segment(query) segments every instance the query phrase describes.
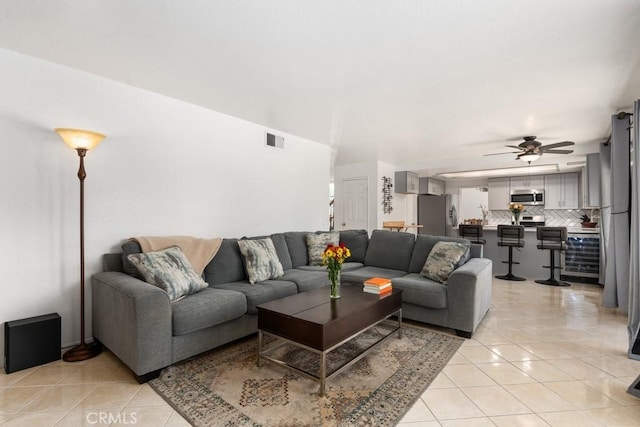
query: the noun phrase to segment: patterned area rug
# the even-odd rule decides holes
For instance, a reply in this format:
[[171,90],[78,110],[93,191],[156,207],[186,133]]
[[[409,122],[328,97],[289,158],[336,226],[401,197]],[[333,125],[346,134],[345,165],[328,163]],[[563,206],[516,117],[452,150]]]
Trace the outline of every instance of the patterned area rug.
[[[288,369],[265,362],[257,368],[257,340],[255,336],[236,342],[163,370],[161,376],[148,383],[194,426],[391,426],[396,424],[425,390],[462,344],[463,339],[431,331],[404,323],[402,340],[395,336],[380,344],[362,359],[327,381],[325,396],[318,396],[319,384]],[[372,342],[381,339],[397,326],[396,322],[382,322],[327,355],[328,372],[335,370]],[[303,369],[317,370],[319,357],[315,354],[286,344],[279,349],[277,356]]]

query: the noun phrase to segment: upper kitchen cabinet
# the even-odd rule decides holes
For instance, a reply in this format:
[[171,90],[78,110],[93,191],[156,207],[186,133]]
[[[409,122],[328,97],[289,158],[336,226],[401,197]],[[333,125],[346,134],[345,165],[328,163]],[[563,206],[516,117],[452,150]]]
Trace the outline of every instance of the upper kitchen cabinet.
[[419,194],[439,195],[443,195],[445,192],[445,182],[431,178],[419,178]]
[[398,172],[395,172],[395,193],[418,194],[419,188],[419,178],[418,174],[413,172],[407,171],[402,171]]
[[587,154],[586,165],[582,175],[583,187],[583,208],[599,208],[601,204],[600,195],[600,168],[599,153]]
[[488,210],[506,210],[508,207],[510,199],[510,178],[490,178],[488,181]]
[[544,189],[544,175],[534,175],[532,176],[526,176],[510,177],[510,187],[511,191],[515,190],[528,189]]
[[579,176],[577,172],[573,173],[569,173],[550,175],[546,175],[544,180],[545,198],[545,209],[578,209],[580,206],[580,200],[579,195],[580,191]]

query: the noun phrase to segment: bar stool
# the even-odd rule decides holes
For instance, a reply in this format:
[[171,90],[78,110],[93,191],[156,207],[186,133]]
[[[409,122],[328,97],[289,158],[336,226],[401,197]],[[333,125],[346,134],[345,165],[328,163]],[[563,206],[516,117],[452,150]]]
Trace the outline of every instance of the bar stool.
[[496,275],[495,277],[499,279],[515,281],[525,281],[526,278],[515,276],[512,272],[512,264],[519,264],[519,262],[513,262],[513,248],[520,248],[525,246],[524,235],[524,227],[517,225],[498,225],[497,230],[497,234],[498,240],[497,245],[501,247],[508,247],[508,261],[503,261],[503,263],[508,263],[508,273],[505,275]]
[[465,238],[476,244],[486,244],[486,240],[481,238],[483,235],[483,229],[482,225],[472,224],[460,224],[458,227],[458,232],[460,237]]
[[550,250],[550,265],[542,267],[550,269],[550,276],[547,280],[540,279],[535,281],[536,283],[553,286],[570,286],[570,283],[555,279],[555,270],[560,268],[560,266],[556,266],[555,259],[555,251],[564,252],[568,248],[566,243],[567,237],[567,231],[566,227],[537,227],[536,232],[538,241],[537,248],[543,250]]

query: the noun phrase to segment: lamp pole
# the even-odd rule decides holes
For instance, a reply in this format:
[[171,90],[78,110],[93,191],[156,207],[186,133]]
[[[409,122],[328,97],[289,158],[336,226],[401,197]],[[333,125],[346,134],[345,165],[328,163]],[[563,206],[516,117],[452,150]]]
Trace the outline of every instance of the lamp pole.
[[80,344],[66,351],[63,355],[63,361],[72,362],[86,360],[94,357],[101,353],[101,347],[97,342],[85,343],[85,262],[84,239],[84,183],[86,176],[86,171],[84,165],[84,159],[88,150],[96,146],[105,136],[94,132],[74,129],[55,129],[67,145],[75,149],[79,157],[79,167],[77,175],[80,183],[80,296],[81,300],[80,313],[80,327],[81,333]]

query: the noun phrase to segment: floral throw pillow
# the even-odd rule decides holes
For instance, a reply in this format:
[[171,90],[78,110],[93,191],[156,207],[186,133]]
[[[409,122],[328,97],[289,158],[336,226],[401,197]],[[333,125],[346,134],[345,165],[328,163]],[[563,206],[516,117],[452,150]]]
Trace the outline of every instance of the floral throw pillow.
[[322,265],[322,255],[328,244],[331,244],[338,247],[340,237],[339,232],[326,232],[324,233],[310,233],[306,235],[306,240],[308,253],[309,265],[314,266],[318,266]]
[[446,284],[451,273],[459,266],[460,262],[469,251],[470,247],[470,243],[450,242],[440,241],[435,244],[429,254],[420,274],[434,281],[441,283]]
[[250,239],[239,240],[238,244],[245,261],[245,267],[250,283],[253,284],[267,280],[276,278],[284,275],[283,267],[277,255],[275,247],[271,238],[248,240]]
[[175,301],[183,297],[200,291],[209,286],[192,268],[189,262],[181,249],[177,246],[172,246],[160,251],[134,254],[130,254],[127,258],[138,270],[146,282],[156,286],[166,291],[169,296],[170,301]]

